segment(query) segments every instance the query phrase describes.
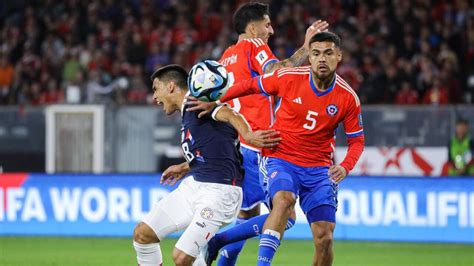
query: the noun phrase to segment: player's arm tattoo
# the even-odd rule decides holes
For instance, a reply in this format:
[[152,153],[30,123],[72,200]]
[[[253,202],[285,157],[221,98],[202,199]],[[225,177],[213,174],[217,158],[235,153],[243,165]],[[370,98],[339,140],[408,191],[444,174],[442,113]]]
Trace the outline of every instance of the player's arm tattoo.
[[308,57],[308,50],[304,48],[300,48],[290,57],[284,60],[272,63],[271,63],[266,67],[265,72],[266,73],[270,73],[280,68],[287,67],[295,67],[300,66],[305,62]]

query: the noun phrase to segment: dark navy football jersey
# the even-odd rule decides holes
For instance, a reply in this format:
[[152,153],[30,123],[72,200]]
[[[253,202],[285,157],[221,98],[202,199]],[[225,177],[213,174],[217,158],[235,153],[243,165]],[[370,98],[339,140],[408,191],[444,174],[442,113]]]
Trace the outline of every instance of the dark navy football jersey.
[[[191,170],[189,174],[193,176],[196,181],[217,183],[241,186],[243,178],[242,158],[239,149],[238,133],[231,125],[224,122],[219,122],[214,120],[210,114],[198,119],[198,112],[190,112],[183,108],[182,113],[182,118],[181,139],[184,155],[189,164]],[[216,108],[213,113],[217,112]]]

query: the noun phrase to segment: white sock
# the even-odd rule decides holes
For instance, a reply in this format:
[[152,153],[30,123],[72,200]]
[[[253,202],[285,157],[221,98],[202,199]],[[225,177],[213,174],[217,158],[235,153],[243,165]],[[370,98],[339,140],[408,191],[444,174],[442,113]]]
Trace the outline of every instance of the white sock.
[[133,245],[136,251],[137,255],[137,261],[139,266],[161,266],[163,261],[162,256],[161,249],[159,243],[143,244],[133,241]]
[[266,229],[263,233],[264,234],[270,235],[276,237],[279,241],[281,237],[280,233],[274,230],[270,229]]

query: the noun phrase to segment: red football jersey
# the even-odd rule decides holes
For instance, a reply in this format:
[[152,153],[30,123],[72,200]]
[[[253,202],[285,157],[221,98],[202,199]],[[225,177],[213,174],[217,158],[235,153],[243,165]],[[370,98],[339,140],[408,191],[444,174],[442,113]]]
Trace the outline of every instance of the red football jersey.
[[360,102],[356,94],[346,82],[337,74],[334,81],[326,91],[318,91],[312,79],[312,72],[309,66],[294,68],[284,68],[258,78],[261,91],[269,95],[277,95],[282,97],[276,106],[276,120],[272,127],[281,133],[282,141],[273,149],[263,149],[263,156],[280,158],[304,167],[327,166],[333,165],[332,161],[335,150],[335,131],[339,123],[343,123],[346,135],[350,138],[364,135],[363,131]]
[[[226,69],[231,77],[231,81],[235,83],[244,80],[263,74],[266,66],[271,62],[278,61],[266,43],[262,40],[258,38],[246,39],[236,44],[229,47],[224,53],[219,61]],[[241,113],[246,119],[253,130],[268,129],[272,123],[273,115],[273,105],[272,98],[264,95],[250,95],[235,99],[229,103],[235,111]],[[260,148],[255,147],[247,143],[241,138],[242,145],[253,150],[260,151]]]

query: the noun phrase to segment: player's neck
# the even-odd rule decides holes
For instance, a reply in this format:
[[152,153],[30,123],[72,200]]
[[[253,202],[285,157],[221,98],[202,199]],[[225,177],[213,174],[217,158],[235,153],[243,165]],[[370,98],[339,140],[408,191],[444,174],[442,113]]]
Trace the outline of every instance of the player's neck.
[[323,80],[321,80],[315,76],[313,72],[313,81],[316,86],[317,90],[322,91],[326,91],[335,79],[335,73],[334,73]]
[[176,94],[175,103],[176,107],[177,111],[183,112],[182,111],[186,102],[186,96],[188,96],[188,90],[182,90],[177,96]]
[[247,39],[255,38],[249,34],[245,33],[239,35],[237,43],[239,43],[244,40]]

